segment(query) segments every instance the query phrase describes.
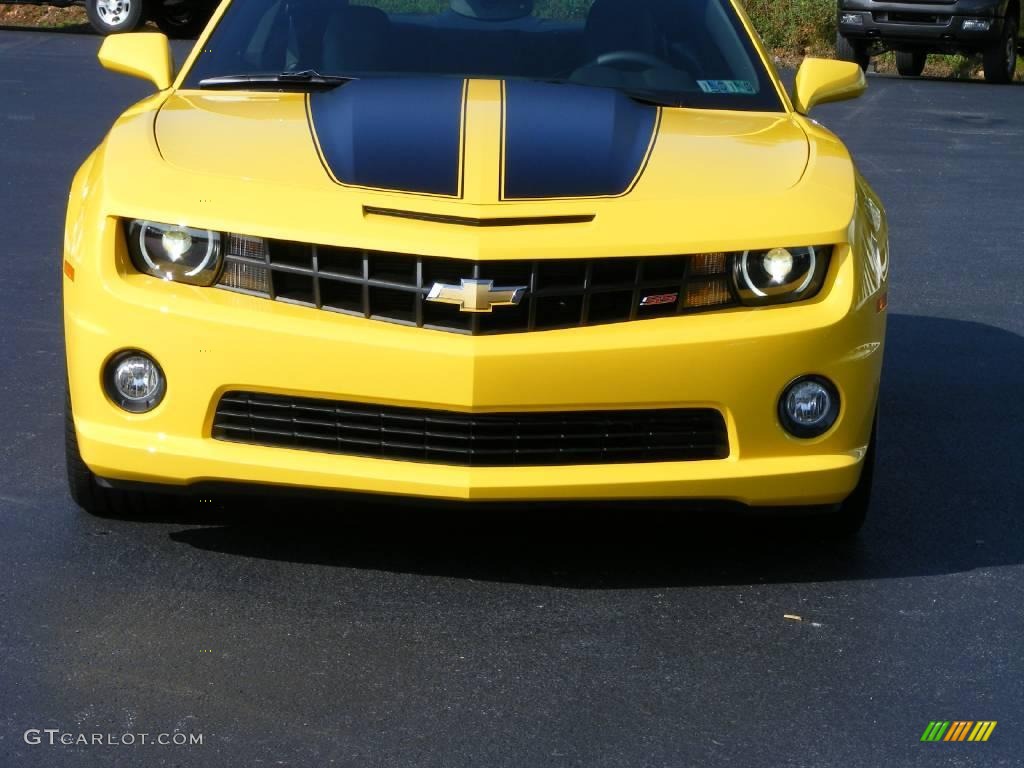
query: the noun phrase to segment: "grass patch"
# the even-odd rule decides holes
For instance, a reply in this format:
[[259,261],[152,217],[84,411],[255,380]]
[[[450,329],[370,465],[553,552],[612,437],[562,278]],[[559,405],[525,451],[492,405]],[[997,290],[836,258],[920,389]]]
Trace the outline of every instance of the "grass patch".
[[79,7],[60,8],[45,6],[0,3],[0,25],[45,28],[59,28],[76,27],[88,24],[88,19],[84,9]]
[[790,56],[821,55],[834,51],[837,8],[835,0],[747,0],[746,5],[747,10],[767,46],[773,50],[781,51]]

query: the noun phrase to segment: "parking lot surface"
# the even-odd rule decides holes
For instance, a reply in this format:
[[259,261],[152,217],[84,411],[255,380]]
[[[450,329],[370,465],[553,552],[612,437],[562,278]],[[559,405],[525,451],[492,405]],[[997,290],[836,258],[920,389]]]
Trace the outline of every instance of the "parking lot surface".
[[[60,303],[63,214],[71,175],[119,112],[146,92],[146,85],[102,71],[94,58],[100,39],[88,35],[0,31],[0,703],[0,766],[447,766],[484,767],[602,766],[1020,766],[1024,748],[1024,88],[873,77],[862,100],[822,108],[814,115],[841,135],[888,206],[893,247],[890,334],[881,404],[880,459],[872,517],[856,544],[839,545],[787,534],[776,525],[635,506],[463,512],[354,503],[303,510],[294,500],[210,507],[185,503],[165,520],[95,520],[75,509],[65,493],[62,447],[64,372]],[[202,733],[202,746],[27,745],[23,735],[29,728],[78,733]],[[987,744],[921,744],[922,731],[934,720],[998,720]]]

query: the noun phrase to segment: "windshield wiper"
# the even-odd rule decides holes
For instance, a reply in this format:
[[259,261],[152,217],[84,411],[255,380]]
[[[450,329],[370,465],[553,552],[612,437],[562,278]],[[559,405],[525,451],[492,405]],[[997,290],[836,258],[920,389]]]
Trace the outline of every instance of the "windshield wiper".
[[555,85],[571,85],[600,88],[617,91],[638,102],[655,106],[681,108],[686,106],[681,94],[674,94],[670,92],[656,89],[626,88],[609,85],[599,85],[571,79],[559,78],[528,78],[532,81]]
[[308,70],[283,72],[278,74],[251,74],[227,75],[207,78],[198,82],[201,89],[290,89],[294,88],[311,89],[332,89],[358,79],[350,76],[324,75],[312,69]]
[[646,104],[657,106],[675,108],[681,108],[686,106],[681,97],[672,95],[663,91],[636,89],[617,89],[633,100]]

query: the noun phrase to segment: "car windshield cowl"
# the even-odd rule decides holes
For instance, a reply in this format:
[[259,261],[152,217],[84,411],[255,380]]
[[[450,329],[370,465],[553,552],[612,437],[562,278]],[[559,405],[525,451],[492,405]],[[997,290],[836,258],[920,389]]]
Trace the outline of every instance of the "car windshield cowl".
[[[322,74],[312,70],[305,70],[300,72],[235,74],[206,78],[198,83],[199,88],[205,90],[331,90],[357,80],[370,79],[413,77],[414,75],[395,73],[390,75],[376,74],[368,78],[360,75]],[[612,86],[596,86],[618,91],[639,103],[668,108],[682,108],[688,106],[683,95],[665,91],[623,88]],[[574,85],[571,81],[554,79],[538,80],[530,78],[509,78],[556,85]]]
[[658,106],[773,112],[786,111],[779,87],[731,0],[543,0],[497,6],[498,0],[476,0],[472,3],[416,0],[231,0],[184,79],[184,88],[217,89],[314,90],[335,88],[354,79],[391,78],[425,79],[458,78],[569,84],[616,90],[635,100]]
[[200,80],[198,86],[202,89],[299,89],[303,90],[316,89],[332,89],[351,82],[358,78],[342,75],[325,75],[313,70],[303,70],[277,73],[256,73],[221,75]]
[[622,93],[629,98],[640,103],[661,107],[670,108],[683,108],[689,106],[688,105],[683,95],[663,91],[620,88],[612,88]]

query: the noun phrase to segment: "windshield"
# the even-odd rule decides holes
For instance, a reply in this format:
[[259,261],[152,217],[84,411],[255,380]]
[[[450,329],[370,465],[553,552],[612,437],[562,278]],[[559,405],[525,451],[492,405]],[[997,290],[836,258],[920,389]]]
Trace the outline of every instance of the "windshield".
[[[312,87],[308,72],[343,82],[342,78],[401,77],[444,77],[541,80],[619,89],[635,97],[679,106],[779,112],[783,107],[771,79],[729,0],[358,0],[235,0],[228,8],[185,79],[185,88],[216,87],[215,78],[264,76],[237,87]],[[306,77],[277,78],[288,73],[307,73]]]

